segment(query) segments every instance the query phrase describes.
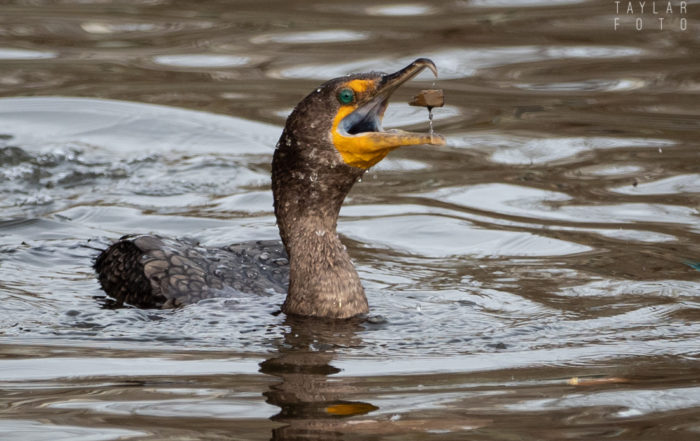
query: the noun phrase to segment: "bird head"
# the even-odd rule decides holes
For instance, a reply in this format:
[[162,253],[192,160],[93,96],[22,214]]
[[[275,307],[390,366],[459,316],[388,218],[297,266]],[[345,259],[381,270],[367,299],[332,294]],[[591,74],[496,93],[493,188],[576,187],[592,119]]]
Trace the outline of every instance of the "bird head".
[[[391,95],[403,84],[428,67],[437,77],[437,70],[432,60],[420,58],[395,73],[388,74],[376,72],[351,75],[331,80],[323,84],[301,101],[289,117],[280,142],[281,148],[290,147],[302,156],[305,161],[323,158],[325,162],[340,162],[346,165],[363,170],[368,169],[383,159],[390,151],[402,146],[430,144],[442,146],[445,142],[443,136],[397,130],[384,130],[381,124]],[[320,147],[331,151],[333,155],[321,154],[315,150]],[[314,153],[314,158],[304,157]]]

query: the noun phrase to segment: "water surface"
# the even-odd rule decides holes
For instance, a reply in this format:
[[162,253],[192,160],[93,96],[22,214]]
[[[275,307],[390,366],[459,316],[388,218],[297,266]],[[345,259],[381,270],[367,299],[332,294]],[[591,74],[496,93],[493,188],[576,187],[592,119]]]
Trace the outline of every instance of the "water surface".
[[[0,438],[11,440],[214,439],[430,439],[461,440],[660,439],[693,440],[700,436],[700,154],[698,101],[700,4],[689,2],[686,13],[667,17],[663,31],[652,27],[654,17],[637,13],[649,26],[637,32],[610,1],[275,2],[261,10],[259,2],[123,1],[5,2],[0,8],[0,419]],[[287,114],[302,97],[327,78],[365,70],[394,71],[421,55],[434,59],[441,73],[439,81],[423,74],[396,94],[385,118],[385,126],[428,131],[427,111],[405,104],[420,88],[444,88],[448,106],[435,110],[435,130],[447,137],[447,146],[397,149],[355,186],[342,210],[339,229],[364,282],[373,316],[370,320],[333,323],[295,319],[278,314],[283,295],[253,295],[208,300],[173,311],[104,308],[91,264],[99,249],[126,233],[151,232],[195,239],[209,245],[278,237],[269,189],[270,158]]]

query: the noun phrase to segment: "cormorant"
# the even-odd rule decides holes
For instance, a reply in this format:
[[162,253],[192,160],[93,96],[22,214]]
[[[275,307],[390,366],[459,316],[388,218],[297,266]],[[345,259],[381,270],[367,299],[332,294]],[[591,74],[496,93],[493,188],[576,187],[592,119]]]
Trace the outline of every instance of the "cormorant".
[[442,136],[393,130],[382,131],[381,122],[391,94],[402,84],[428,67],[437,76],[437,69],[431,60],[421,58],[393,74],[372,72],[333,79],[321,85],[299,103],[288,118],[272,160],[272,186],[275,214],[282,242],[262,241],[239,244],[224,248],[203,247],[194,242],[170,239],[154,235],[125,236],[98,255],[94,266],[103,289],[121,305],[125,303],[141,307],[168,308],[226,294],[226,290],[247,292],[288,291],[282,310],[287,314],[332,318],[349,318],[369,311],[362,284],[346,250],[335,231],[342,202],[354,184],[366,170],[380,161],[392,150],[401,146],[426,144],[443,145]]

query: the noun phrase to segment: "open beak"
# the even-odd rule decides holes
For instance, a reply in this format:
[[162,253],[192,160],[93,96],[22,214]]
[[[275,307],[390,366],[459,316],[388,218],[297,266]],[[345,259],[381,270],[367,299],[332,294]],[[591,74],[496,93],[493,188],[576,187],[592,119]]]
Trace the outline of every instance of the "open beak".
[[437,68],[431,60],[424,58],[420,58],[395,73],[382,75],[379,79],[373,94],[358,105],[354,111],[343,118],[338,122],[334,135],[334,142],[346,162],[350,165],[366,169],[377,163],[387,155],[390,150],[403,146],[430,144],[431,145],[445,145],[444,137],[434,134],[418,133],[399,130],[383,130],[381,123],[391,95],[403,84],[417,75],[426,68],[430,69],[437,78]]

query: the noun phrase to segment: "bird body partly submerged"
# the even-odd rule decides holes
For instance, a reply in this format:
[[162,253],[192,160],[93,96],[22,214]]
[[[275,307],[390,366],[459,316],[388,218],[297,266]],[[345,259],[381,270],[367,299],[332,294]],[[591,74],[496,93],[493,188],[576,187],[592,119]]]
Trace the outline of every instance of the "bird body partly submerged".
[[126,303],[141,307],[174,307],[227,293],[246,292],[262,293],[271,291],[288,292],[282,310],[288,314],[333,318],[347,318],[368,312],[369,308],[360,279],[336,231],[337,221],[341,205],[354,184],[368,168],[380,161],[393,149],[406,145],[444,144],[441,136],[398,131],[382,131],[381,121],[391,93],[426,67],[437,73],[431,60],[419,59],[394,74],[371,73],[354,75],[328,81],[301,101],[288,118],[272,161],[272,186],[275,212],[282,242],[268,241],[249,242],[222,248],[203,247],[193,241],[170,239],[154,235],[125,236],[100,254],[94,265],[104,290],[120,304]]
[[154,235],[123,236],[98,256],[94,266],[103,289],[121,305],[125,303],[144,308],[169,308],[192,303],[207,298],[246,292],[264,293],[277,292],[286,293],[289,276],[289,262],[282,243],[278,241],[257,241],[241,243],[225,247],[206,247],[187,239],[172,239]]

